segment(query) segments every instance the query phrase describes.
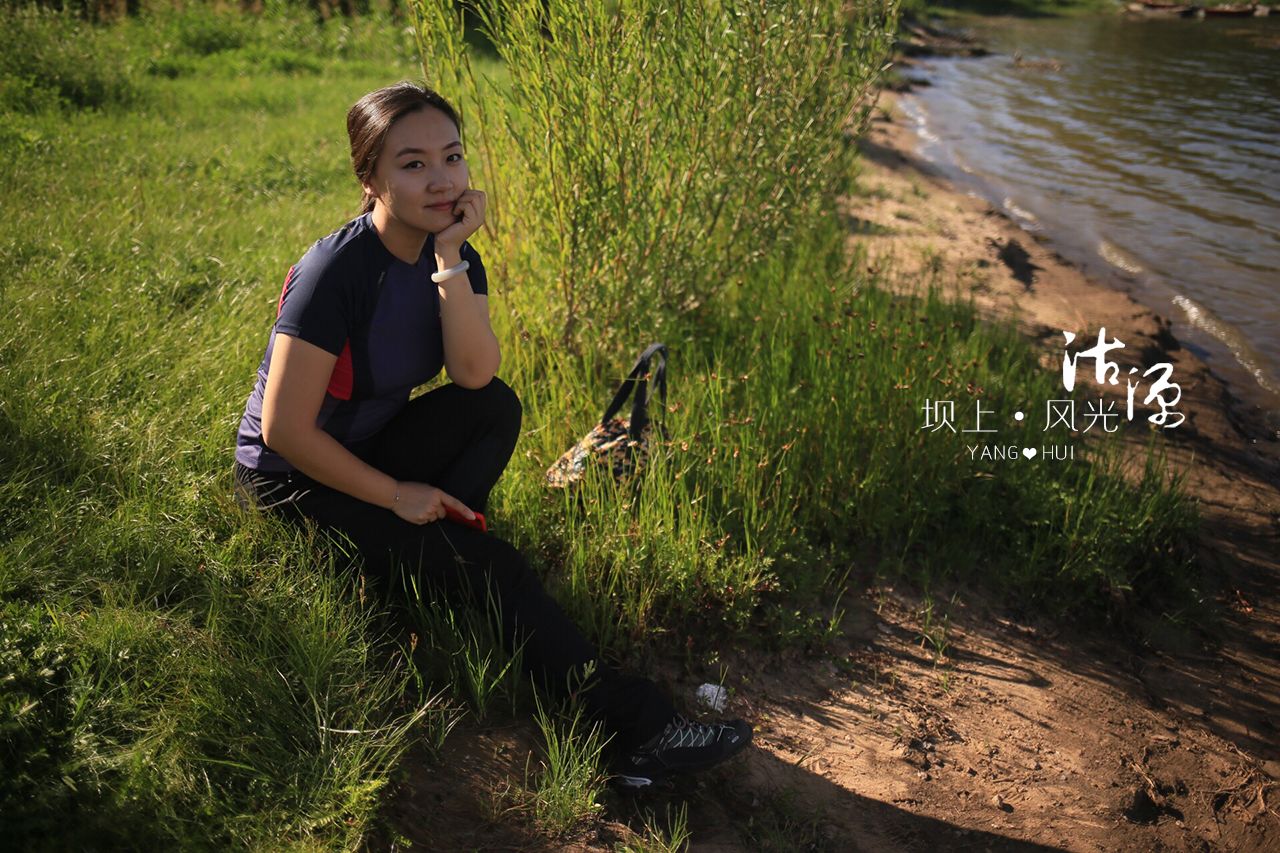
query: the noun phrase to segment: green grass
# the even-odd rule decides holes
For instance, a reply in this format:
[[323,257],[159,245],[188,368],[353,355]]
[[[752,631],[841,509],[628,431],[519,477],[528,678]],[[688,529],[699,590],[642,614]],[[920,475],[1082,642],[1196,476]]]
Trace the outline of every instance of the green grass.
[[518,795],[518,805],[528,813],[534,826],[544,834],[553,837],[564,836],[581,826],[601,811],[606,778],[600,767],[602,754],[609,740],[598,723],[592,724],[584,719],[582,709],[572,702],[558,713],[538,705],[535,720],[542,736],[543,750],[537,770],[532,772],[526,767],[525,787]]
[[522,665],[522,646],[509,650],[505,648],[501,635],[501,613],[490,595],[485,613],[473,608],[460,609],[420,588],[415,577],[407,575],[406,582],[409,588],[405,597],[410,615],[408,622],[423,631],[421,656],[426,683],[453,685],[458,694],[456,699],[467,704],[478,719],[483,720],[490,715],[496,701],[501,699],[503,708],[513,714],[530,705]]
[[[394,51],[413,43],[368,29],[362,53],[382,57],[377,71],[330,59],[338,84],[277,72],[250,79],[230,65],[206,67],[207,77],[151,78],[140,70],[182,18],[90,30],[61,17],[24,14],[6,21],[6,58],[26,50],[43,58],[41,87],[57,96],[7,112],[0,183],[14,226],[0,245],[0,296],[7,316],[0,333],[0,457],[4,470],[0,516],[0,592],[4,608],[4,675],[18,676],[5,692],[4,797],[7,826],[32,849],[95,846],[354,846],[366,830],[382,787],[412,732],[447,728],[451,712],[429,695],[415,701],[409,673],[374,601],[360,604],[340,555],[242,512],[229,500],[228,443],[263,337],[264,290],[284,256],[355,204],[342,172],[341,115],[359,93],[413,70]],[[80,99],[67,80],[116,78],[125,79],[130,98]],[[288,27],[283,24],[257,31],[268,42]]]
[[615,848],[615,853],[682,853],[687,849],[692,836],[688,828],[688,803],[681,803],[673,814],[669,803],[664,816],[666,828],[651,809],[642,816],[643,834],[618,844]]
[[[758,17],[763,7],[739,3],[733,33],[723,34],[715,5],[686,4],[685,19],[645,19],[657,7],[639,2],[632,18],[555,20],[545,56],[532,6],[507,4],[496,42],[508,66],[437,29],[427,39],[435,78],[463,105],[476,184],[492,193],[492,230],[481,235],[507,380],[524,400],[525,432],[490,505],[492,519],[528,556],[584,630],[619,659],[756,637],[760,646],[817,642],[835,626],[846,580],[869,573],[979,584],[1031,609],[1104,617],[1116,603],[1172,616],[1195,612],[1199,583],[1190,555],[1196,517],[1153,448],[1146,470],[1126,475],[1118,448],[1098,445],[1062,467],[973,465],[958,442],[922,431],[920,407],[931,397],[1010,410],[1058,395],[1051,373],[1011,329],[985,326],[925,281],[917,298],[892,295],[847,248],[832,198],[848,188],[854,153],[842,125],[864,108],[892,32],[893,11],[869,6],[850,24],[825,5],[811,19]],[[285,272],[313,241],[355,214],[360,195],[349,170],[342,118],[361,93],[416,73],[414,33],[375,16],[320,27],[304,16],[243,21],[194,10],[93,29],[58,16],[6,13],[0,64],[0,192],[9,226],[0,240],[0,674],[5,683],[0,802],[16,840],[50,846],[353,848],[366,836],[391,769],[412,738],[442,744],[464,703],[473,714],[523,711],[522,686],[483,617],[421,607],[388,615],[342,551],[238,509],[230,497],[231,448]],[[545,489],[541,472],[591,425],[636,353],[654,338],[672,347],[668,435],[642,479],[622,485],[593,476],[572,494]],[[549,776],[566,794],[535,820],[558,832],[595,802],[594,742],[545,718]],[[536,131],[541,121],[563,129],[546,160]],[[594,26],[605,52],[572,34]],[[613,102],[629,105],[625,125],[613,123]],[[678,96],[694,78],[702,87],[688,103]],[[591,80],[614,80],[607,98]]]

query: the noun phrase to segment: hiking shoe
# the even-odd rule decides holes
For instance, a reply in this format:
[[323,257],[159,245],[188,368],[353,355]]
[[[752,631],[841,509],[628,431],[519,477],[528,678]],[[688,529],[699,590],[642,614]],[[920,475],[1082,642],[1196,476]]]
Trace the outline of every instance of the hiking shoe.
[[706,724],[696,723],[678,713],[661,733],[615,764],[613,780],[618,787],[629,789],[643,788],[664,780],[672,774],[698,772],[719,764],[741,751],[752,741],[752,728],[745,722],[738,720]]

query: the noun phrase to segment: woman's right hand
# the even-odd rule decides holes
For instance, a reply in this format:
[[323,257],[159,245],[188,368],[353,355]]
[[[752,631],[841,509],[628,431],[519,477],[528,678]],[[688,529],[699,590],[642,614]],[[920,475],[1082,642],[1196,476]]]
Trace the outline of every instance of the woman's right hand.
[[438,521],[446,516],[446,508],[452,508],[469,519],[474,519],[475,514],[459,500],[439,489],[424,483],[410,482],[398,482],[399,499],[393,503],[392,509],[397,516],[406,521],[416,524],[423,524]]

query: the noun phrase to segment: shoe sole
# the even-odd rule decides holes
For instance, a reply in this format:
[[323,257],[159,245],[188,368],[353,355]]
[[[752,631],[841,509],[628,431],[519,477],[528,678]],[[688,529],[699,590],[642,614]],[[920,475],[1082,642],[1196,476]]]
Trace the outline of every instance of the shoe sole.
[[613,783],[617,786],[629,790],[639,790],[652,785],[654,781],[651,777],[641,777],[633,776],[620,775],[612,777]]

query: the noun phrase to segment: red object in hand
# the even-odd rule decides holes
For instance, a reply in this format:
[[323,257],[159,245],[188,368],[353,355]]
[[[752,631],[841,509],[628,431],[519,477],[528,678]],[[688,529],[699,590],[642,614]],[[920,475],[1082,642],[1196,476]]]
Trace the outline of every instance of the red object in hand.
[[455,522],[475,528],[483,532],[487,532],[487,527],[484,515],[480,513],[474,513],[475,519],[469,519],[464,515],[451,507],[446,507],[446,518]]

